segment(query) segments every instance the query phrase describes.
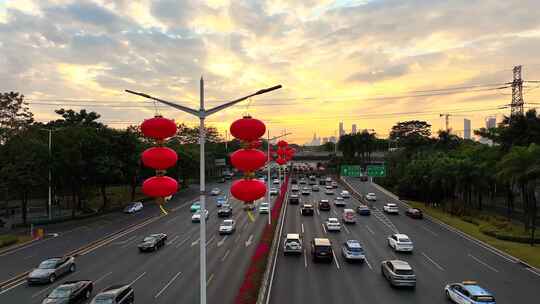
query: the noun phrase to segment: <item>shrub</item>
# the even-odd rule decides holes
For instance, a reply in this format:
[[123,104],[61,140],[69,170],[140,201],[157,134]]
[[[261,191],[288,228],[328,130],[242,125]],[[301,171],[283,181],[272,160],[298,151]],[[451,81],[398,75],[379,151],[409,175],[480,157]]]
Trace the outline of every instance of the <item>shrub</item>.
[[5,236],[0,236],[0,247],[4,247],[12,245],[18,242],[18,238],[16,236],[12,235],[3,235]]

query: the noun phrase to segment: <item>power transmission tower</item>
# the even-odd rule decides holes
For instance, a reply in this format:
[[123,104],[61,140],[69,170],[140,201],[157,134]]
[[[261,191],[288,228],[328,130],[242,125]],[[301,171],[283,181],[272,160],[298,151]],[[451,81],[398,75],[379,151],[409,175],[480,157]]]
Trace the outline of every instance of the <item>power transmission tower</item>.
[[448,134],[449,132],[449,116],[451,116],[451,114],[447,113],[443,113],[445,114],[440,114],[440,117],[445,117],[445,129]]
[[523,98],[523,89],[522,91],[523,84],[522,75],[521,70],[522,72],[522,66],[520,65],[514,67],[513,70],[512,94],[511,109],[511,117],[515,115],[523,116],[523,107],[524,103]]

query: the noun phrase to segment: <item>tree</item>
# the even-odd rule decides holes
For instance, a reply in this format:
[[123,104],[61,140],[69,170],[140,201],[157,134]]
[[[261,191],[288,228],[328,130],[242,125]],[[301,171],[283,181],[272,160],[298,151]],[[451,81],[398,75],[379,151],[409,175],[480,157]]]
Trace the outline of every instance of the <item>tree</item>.
[[[178,129],[177,133],[173,139],[178,141],[181,144],[198,144],[199,140],[199,126],[192,128],[189,127],[183,123],[178,125]],[[207,143],[216,143],[223,142],[223,140],[220,136],[216,128],[212,127],[205,127],[205,138]]]
[[400,147],[404,147],[408,149],[415,149],[420,146],[427,144],[430,141],[431,131],[430,132],[431,125],[424,121],[413,120],[411,121],[400,122],[393,126],[390,133],[390,139],[397,141]]
[[101,123],[97,121],[101,116],[95,112],[88,112],[84,109],[81,109],[78,113],[70,109],[66,110],[62,108],[54,111],[63,118],[47,123],[48,127],[58,128],[65,127],[80,127],[101,128],[105,126]]
[[0,144],[4,143],[11,137],[29,127],[33,121],[33,115],[30,111],[27,104],[24,100],[24,95],[14,92],[9,92],[7,93],[0,93]]
[[353,136],[349,134],[346,134],[341,136],[338,142],[338,148],[343,154],[344,158],[349,159],[353,159],[356,153],[356,149]]

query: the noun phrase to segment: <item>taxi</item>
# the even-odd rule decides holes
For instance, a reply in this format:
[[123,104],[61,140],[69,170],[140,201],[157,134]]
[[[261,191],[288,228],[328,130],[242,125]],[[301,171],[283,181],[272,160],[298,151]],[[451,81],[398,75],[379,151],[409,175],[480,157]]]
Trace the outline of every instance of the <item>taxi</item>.
[[495,304],[496,302],[494,296],[488,291],[480,286],[474,281],[465,281],[461,283],[452,283],[445,286],[445,294],[452,302],[460,304],[465,304],[463,303],[472,304]]

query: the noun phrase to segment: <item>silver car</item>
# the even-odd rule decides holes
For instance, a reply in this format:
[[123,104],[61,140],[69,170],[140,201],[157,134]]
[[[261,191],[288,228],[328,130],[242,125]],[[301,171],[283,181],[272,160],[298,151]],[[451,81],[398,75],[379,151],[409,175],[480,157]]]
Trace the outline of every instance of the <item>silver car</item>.
[[406,261],[398,260],[386,260],[381,263],[381,272],[384,277],[394,286],[403,286],[416,287],[416,277],[412,268]]
[[70,256],[71,257],[61,257],[51,258],[44,261],[40,263],[38,267],[30,272],[27,277],[27,283],[30,285],[36,283],[52,283],[56,281],[56,279],[65,274],[74,272],[76,269],[75,258]]
[[232,219],[225,219],[219,227],[219,234],[231,234],[235,231],[236,225],[235,221]]

